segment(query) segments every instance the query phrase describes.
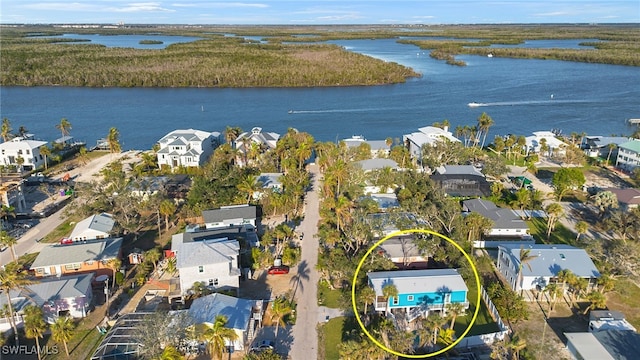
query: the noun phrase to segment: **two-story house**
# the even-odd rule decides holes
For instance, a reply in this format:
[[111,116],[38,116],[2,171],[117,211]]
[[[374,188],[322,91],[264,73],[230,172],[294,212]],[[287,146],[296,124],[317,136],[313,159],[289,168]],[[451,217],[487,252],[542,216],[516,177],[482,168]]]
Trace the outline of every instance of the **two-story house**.
[[481,248],[496,248],[500,245],[505,244],[533,244],[536,242],[529,233],[529,228],[525,221],[512,209],[504,208],[500,208],[492,202],[484,199],[470,199],[462,202],[463,206],[463,215],[475,212],[492,221],[493,225],[489,230],[485,232],[481,238],[471,240],[474,241],[474,247]]
[[485,176],[478,169],[471,165],[445,165],[436,169],[436,172],[430,178],[434,181],[435,185],[439,187],[450,196],[459,197],[483,197],[491,194],[491,187]]
[[236,162],[239,166],[243,166],[250,162],[254,156],[258,156],[263,153],[276,148],[278,139],[281,138],[279,134],[272,132],[263,132],[262,128],[258,127],[254,127],[248,132],[241,133],[235,140],[233,146],[237,150]]
[[386,156],[389,154],[391,146],[388,144],[386,140],[366,140],[363,136],[355,135],[350,138],[345,139],[341,140],[350,149],[356,149],[364,144],[368,145],[371,154],[371,158],[376,158],[380,156]]
[[631,171],[640,165],[640,140],[635,139],[623,143],[618,146],[618,152],[616,160],[616,166],[622,169],[627,171]]
[[230,240],[226,238],[217,238],[213,239],[204,239],[200,241],[190,241],[184,242],[179,245],[175,254],[177,260],[176,264],[179,274],[181,291],[183,295],[188,294],[189,290],[193,287],[195,283],[200,282],[211,289],[220,290],[233,290],[238,291],[241,272],[239,266],[239,252],[240,248],[238,240]]
[[[469,305],[467,298],[468,287],[458,272],[454,269],[427,269],[425,270],[408,270],[372,272],[368,273],[369,285],[373,288],[376,295],[374,306],[375,311],[392,311],[402,309],[406,314],[407,321],[411,321],[419,316],[427,317],[430,311],[437,311],[444,314],[448,304],[461,303],[466,310]],[[388,298],[384,297],[384,287],[392,285],[396,287],[398,296]]]
[[203,165],[208,159],[215,149],[220,143],[220,132],[207,132],[199,130],[189,129],[187,130],[175,130],[166,135],[158,141],[160,148],[157,153],[157,158],[159,167],[167,167],[173,170],[178,167],[197,167]]
[[39,167],[44,165],[44,156],[40,153],[40,149],[48,143],[44,141],[35,140],[30,137],[16,137],[8,141],[0,144],[0,165],[9,166],[15,166],[19,168],[21,164],[23,170],[30,171],[37,169]]
[[442,128],[431,126],[428,126],[417,129],[419,131],[403,135],[403,142],[408,149],[412,157],[418,159],[422,159],[422,147],[426,145],[432,146],[437,142],[460,142],[448,129],[448,127]]
[[109,264],[110,260],[122,257],[121,249],[123,238],[107,238],[109,239],[91,240],[82,243],[60,244],[55,244],[45,247],[38,255],[29,269],[34,270],[36,277],[71,275],[93,272],[97,275],[104,275],[113,276],[113,271]]
[[[503,275],[514,291],[538,289],[542,289],[551,282],[558,282],[557,276],[562,269],[569,269],[575,276],[589,280],[589,289],[594,286],[600,274],[593,262],[585,250],[571,246],[558,244],[554,245],[536,244],[528,246],[516,245],[502,245],[498,247],[497,269]],[[520,255],[525,249],[529,249],[529,256],[534,256],[524,264],[521,264]]]

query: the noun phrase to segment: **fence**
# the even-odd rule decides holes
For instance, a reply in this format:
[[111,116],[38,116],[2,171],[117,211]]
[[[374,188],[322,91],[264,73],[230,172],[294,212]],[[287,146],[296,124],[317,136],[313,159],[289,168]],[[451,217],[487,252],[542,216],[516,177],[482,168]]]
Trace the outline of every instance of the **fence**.
[[493,342],[503,340],[510,331],[508,327],[503,322],[495,306],[485,290],[481,285],[481,296],[495,322],[500,330],[496,332],[465,337],[461,342],[456,345],[456,348],[466,348],[491,345]]

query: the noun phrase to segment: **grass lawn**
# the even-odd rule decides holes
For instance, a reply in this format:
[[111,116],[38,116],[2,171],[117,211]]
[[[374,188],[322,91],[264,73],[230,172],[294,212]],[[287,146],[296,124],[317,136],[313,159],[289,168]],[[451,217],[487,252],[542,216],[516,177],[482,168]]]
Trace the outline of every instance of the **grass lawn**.
[[614,290],[606,294],[608,308],[613,310],[620,311],[624,314],[626,318],[636,329],[640,329],[640,314],[637,309],[640,309],[640,288],[630,280],[626,279],[621,279],[616,281]]
[[546,235],[547,229],[547,223],[545,219],[541,218],[534,218],[527,221],[531,235],[535,238],[537,243],[550,244],[561,244],[574,245],[576,234],[559,223],[556,223],[556,227],[551,233],[550,239],[547,241]]
[[331,290],[326,282],[320,281],[318,284],[318,305],[327,307],[332,308],[340,308],[341,294],[340,290],[335,289]]
[[[493,319],[485,303],[481,299],[480,308],[476,320],[467,336],[470,336],[495,332],[499,331],[498,325]],[[457,316],[454,328],[458,337],[467,329],[475,311],[475,302],[477,294],[476,289],[469,289],[468,295],[467,295],[470,305],[466,315],[458,317]]]
[[67,236],[71,234],[72,231],[76,224],[75,222],[70,221],[66,221],[58,226],[51,232],[42,238],[41,242],[48,243],[59,243],[60,239]]
[[345,317],[336,317],[319,326],[318,333],[319,331],[319,351],[318,358],[329,360],[339,359],[338,345],[342,342],[342,335],[344,331],[343,329],[345,322]]

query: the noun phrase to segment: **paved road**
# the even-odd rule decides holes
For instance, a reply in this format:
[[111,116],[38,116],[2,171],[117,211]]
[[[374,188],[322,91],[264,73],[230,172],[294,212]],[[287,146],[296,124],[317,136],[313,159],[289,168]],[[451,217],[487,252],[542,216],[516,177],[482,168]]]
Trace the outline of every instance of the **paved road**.
[[317,359],[318,343],[317,325],[321,316],[326,314],[319,309],[317,302],[317,284],[319,280],[319,275],[316,268],[319,244],[317,237],[317,224],[319,220],[319,189],[318,185],[320,174],[316,164],[309,166],[309,170],[313,177],[312,182],[312,190],[307,193],[305,212],[305,216],[300,228],[304,235],[302,243],[302,259],[299,268],[299,279],[300,283],[296,291],[297,309],[297,321],[292,330],[293,343],[288,356],[292,359],[301,359],[310,360]]
[[[52,231],[65,221],[62,216],[64,207],[48,217],[42,220],[22,236],[18,240],[15,249],[17,257],[29,253],[40,252],[47,244],[37,243],[35,239],[41,239]],[[89,182],[96,179],[94,178],[104,166],[110,162],[126,156],[131,160],[128,161],[135,161],[136,157],[134,155],[137,151],[129,151],[117,154],[110,154],[94,159],[86,165],[78,167],[68,173],[78,182]],[[12,261],[11,250],[8,248],[0,253],[0,265],[4,265]]]

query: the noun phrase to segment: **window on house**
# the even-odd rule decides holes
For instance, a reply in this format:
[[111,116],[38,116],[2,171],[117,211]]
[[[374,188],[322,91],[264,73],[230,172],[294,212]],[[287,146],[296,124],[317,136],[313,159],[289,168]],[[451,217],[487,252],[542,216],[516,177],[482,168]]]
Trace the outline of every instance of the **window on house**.
[[82,264],[77,263],[75,264],[73,264],[65,265],[65,270],[76,270],[80,269],[81,265]]
[[204,271],[204,267],[203,266],[199,266],[198,268],[198,272],[201,273],[205,272]]
[[410,301],[414,301],[414,296],[412,295],[408,295],[407,300]]
[[219,283],[217,278],[215,279],[214,280],[214,286],[218,286]]
[[393,297],[392,300],[392,305],[398,305],[399,303],[399,297],[395,296],[397,297]]
[[214,286],[214,282],[213,279],[209,279],[208,282],[208,286]]

